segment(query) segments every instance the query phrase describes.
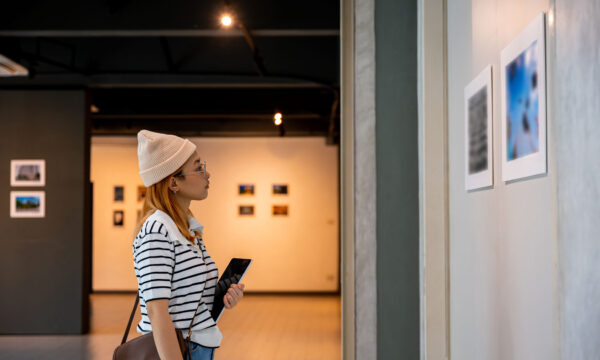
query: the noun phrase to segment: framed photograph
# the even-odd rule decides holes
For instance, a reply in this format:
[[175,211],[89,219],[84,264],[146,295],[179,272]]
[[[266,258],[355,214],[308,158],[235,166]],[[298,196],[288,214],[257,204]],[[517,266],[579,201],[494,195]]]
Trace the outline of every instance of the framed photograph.
[[124,200],[124,186],[114,186],[114,201],[117,202],[123,202]]
[[147,188],[144,186],[138,186],[137,189],[137,201],[139,202],[144,201],[146,194]]
[[45,218],[45,191],[10,191],[10,218]]
[[10,172],[11,176],[11,186],[45,186],[45,160],[41,159],[27,160],[22,160],[16,159],[11,161],[11,168]]
[[239,205],[239,210],[238,214],[241,216],[254,216],[254,205]]
[[238,194],[241,195],[250,196],[255,194],[255,185],[253,184],[240,184],[238,187]]
[[275,195],[288,195],[288,185],[286,184],[273,184],[272,187],[272,194]]
[[501,65],[500,76],[501,80],[502,118],[502,181],[507,181],[546,173],[547,169],[546,134],[546,100],[545,43],[545,15],[541,12],[501,53]]
[[465,184],[466,190],[471,190],[491,186],[493,185],[493,154],[492,87],[492,68],[489,64],[481,73],[466,86],[464,91],[465,99]]
[[273,205],[272,210],[272,215],[275,216],[288,216],[288,205]]
[[123,226],[124,222],[124,211],[122,210],[114,210],[113,213],[113,225],[116,226]]

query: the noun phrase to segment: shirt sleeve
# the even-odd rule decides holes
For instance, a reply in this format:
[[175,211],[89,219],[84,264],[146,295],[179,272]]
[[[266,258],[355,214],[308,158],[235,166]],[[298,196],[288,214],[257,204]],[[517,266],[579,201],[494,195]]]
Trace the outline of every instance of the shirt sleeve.
[[164,299],[170,299],[171,291],[171,282],[175,261],[175,252],[174,243],[164,235],[159,233],[146,234],[142,239],[140,239],[134,249],[134,264],[138,282],[139,289],[142,297],[146,303],[153,300]]

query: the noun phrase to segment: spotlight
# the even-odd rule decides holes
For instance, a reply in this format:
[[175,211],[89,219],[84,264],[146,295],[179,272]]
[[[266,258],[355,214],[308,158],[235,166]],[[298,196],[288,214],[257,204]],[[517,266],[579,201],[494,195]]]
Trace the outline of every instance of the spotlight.
[[93,104],[91,105],[91,109],[90,109],[92,113],[97,113],[99,112],[99,108]]
[[274,122],[276,126],[278,126],[282,124],[282,114],[279,112],[277,112],[274,116]]
[[233,21],[232,22],[232,17],[228,14],[224,14],[221,18],[221,24],[226,27],[227,27],[231,26]]

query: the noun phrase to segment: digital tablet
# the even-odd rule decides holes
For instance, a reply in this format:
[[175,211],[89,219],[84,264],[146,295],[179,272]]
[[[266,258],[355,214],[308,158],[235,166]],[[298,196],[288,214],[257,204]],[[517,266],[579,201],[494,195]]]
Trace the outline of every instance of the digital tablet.
[[224,305],[223,298],[231,284],[238,284],[243,278],[252,261],[251,259],[232,258],[230,262],[217,283],[215,293],[215,297],[211,314],[216,323],[225,309]]

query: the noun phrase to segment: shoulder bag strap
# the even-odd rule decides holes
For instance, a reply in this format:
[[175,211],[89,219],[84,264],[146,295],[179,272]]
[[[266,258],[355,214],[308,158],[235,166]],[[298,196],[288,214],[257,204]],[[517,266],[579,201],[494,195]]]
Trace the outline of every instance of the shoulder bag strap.
[[130,316],[124,335],[122,339],[121,345],[125,343],[127,339],[134,315],[138,304],[139,298],[139,291],[136,296],[136,299]]

